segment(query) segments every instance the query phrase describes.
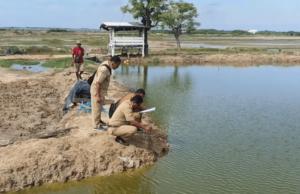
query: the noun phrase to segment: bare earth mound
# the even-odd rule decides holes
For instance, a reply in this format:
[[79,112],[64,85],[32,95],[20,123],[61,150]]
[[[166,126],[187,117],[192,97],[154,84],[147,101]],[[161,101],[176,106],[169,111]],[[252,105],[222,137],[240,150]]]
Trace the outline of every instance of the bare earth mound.
[[[62,182],[70,180],[78,180],[87,177],[98,175],[106,176],[129,169],[134,169],[154,162],[168,151],[167,135],[159,129],[147,115],[143,115],[143,124],[154,126],[151,132],[145,132],[136,134],[133,138],[129,140],[130,146],[126,147],[119,144],[114,141],[114,137],[110,135],[105,131],[93,131],[92,126],[91,115],[84,112],[77,113],[77,107],[71,110],[64,116],[62,116],[62,107],[65,99],[75,82],[74,75],[66,76],[62,73],[52,77],[49,73],[44,73],[43,76],[30,75],[13,81],[9,81],[4,77],[0,78],[1,103],[0,122],[1,135],[0,139],[17,139],[18,141],[13,144],[4,147],[0,147],[0,192],[5,192],[11,190],[18,190],[30,186],[40,185],[46,182]],[[130,92],[117,83],[112,81],[109,91],[109,99],[117,100]],[[31,137],[35,134],[70,128],[70,133],[64,133],[55,138],[41,139],[35,139]],[[108,116],[102,113],[104,121],[108,121]],[[118,157],[125,157],[127,161],[122,160]]]

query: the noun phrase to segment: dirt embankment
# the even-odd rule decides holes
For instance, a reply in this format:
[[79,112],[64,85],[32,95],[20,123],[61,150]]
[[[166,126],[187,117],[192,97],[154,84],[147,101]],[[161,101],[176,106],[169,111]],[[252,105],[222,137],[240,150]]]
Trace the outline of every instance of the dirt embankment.
[[[100,175],[105,176],[131,169],[139,168],[142,166],[151,164],[168,151],[167,134],[160,130],[147,115],[143,115],[143,124],[153,126],[153,130],[150,133],[146,132],[136,134],[132,139],[128,140],[130,146],[126,147],[119,144],[114,141],[115,137],[111,136],[105,131],[92,131],[92,124],[91,115],[82,111],[77,114],[77,107],[71,110],[64,116],[62,116],[62,106],[66,97],[76,81],[73,74],[67,76],[64,72],[54,76],[48,73],[25,75],[21,77],[13,77],[12,74],[6,74],[0,78],[1,90],[1,100],[0,125],[1,135],[0,139],[9,138],[21,138],[13,144],[0,148],[0,192],[23,189],[24,187],[40,185],[46,182],[62,182],[70,180],[77,180],[96,175]],[[30,135],[42,132],[59,130],[65,128],[74,128],[68,133],[64,133],[55,138],[41,139],[32,139],[26,140]],[[130,92],[113,80],[109,88],[108,99],[117,100]],[[108,115],[103,113],[103,121],[108,122]],[[125,157],[129,161],[123,161],[118,157]],[[108,110],[108,104],[104,107]]]
[[[136,58],[130,58],[127,64],[136,65],[156,63],[159,62],[168,65],[186,65],[195,64],[204,65],[208,64],[213,65],[226,65],[239,66],[243,65],[252,66],[264,64],[277,64],[279,63],[283,65],[287,65],[298,64],[300,63],[300,54],[291,52],[293,53],[286,53],[273,55],[257,54],[259,55],[249,54],[234,54],[226,55],[222,54],[212,55],[187,55],[183,54],[171,56],[169,55],[152,55],[151,57],[143,58],[134,57]],[[125,56],[122,60],[123,61],[127,60]]]
[[[121,56],[123,62],[126,61],[126,64],[135,65],[141,65],[150,64],[154,62],[157,63],[157,62],[166,64],[167,65],[183,65],[198,64],[203,65],[207,64],[214,65],[226,65],[239,66],[242,64],[246,64],[249,66],[253,65],[270,64],[275,64],[279,63],[284,65],[295,64],[300,63],[300,53],[296,52],[290,52],[288,53],[284,53],[271,55],[263,54],[232,54],[224,55],[226,54],[203,55],[190,55],[186,54],[170,55],[151,55],[148,57],[143,58],[140,56],[132,57],[128,60],[126,56]],[[70,57],[67,55],[20,55],[11,56],[1,57],[1,59],[29,59],[44,60],[48,59]],[[90,56],[104,57],[104,60],[108,60],[110,57],[107,55],[93,54]],[[88,61],[85,62],[88,63]]]

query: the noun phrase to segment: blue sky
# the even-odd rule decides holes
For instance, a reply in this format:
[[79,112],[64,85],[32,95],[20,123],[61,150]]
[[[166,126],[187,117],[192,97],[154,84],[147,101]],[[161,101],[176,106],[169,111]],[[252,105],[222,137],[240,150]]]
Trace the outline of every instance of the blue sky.
[[[26,0],[0,0],[0,27],[45,27],[80,28],[89,28],[98,29],[102,21],[121,21],[123,15],[120,10],[120,7],[127,4],[128,0]],[[201,29],[236,30],[236,29],[243,30],[255,29],[260,30],[289,31],[300,31],[300,0],[210,0],[183,0],[186,2],[193,3],[198,10],[199,16],[196,20],[201,23]],[[125,14],[123,21],[133,21],[131,14]]]

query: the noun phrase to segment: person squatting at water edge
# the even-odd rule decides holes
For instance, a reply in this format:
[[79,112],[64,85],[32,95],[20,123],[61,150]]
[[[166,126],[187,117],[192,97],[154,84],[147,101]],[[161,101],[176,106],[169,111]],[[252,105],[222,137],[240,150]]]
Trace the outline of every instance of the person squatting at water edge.
[[121,60],[118,56],[114,56],[109,60],[111,61],[105,61],[98,67],[97,71],[94,76],[93,82],[92,82],[90,91],[91,95],[91,100],[92,116],[93,126],[94,130],[105,130],[104,128],[100,126],[101,116],[102,107],[105,99],[106,94],[107,96],[107,91],[109,86],[111,73],[111,69],[115,69],[114,70],[118,68],[121,62]]
[[[116,109],[118,108],[120,104],[127,100],[129,100],[133,98],[134,96],[138,95],[142,97],[144,100],[145,96],[145,92],[144,89],[139,89],[132,93],[127,95],[118,101],[113,109],[110,108],[109,113],[110,119]],[[136,121],[141,122],[142,117],[142,113],[138,113],[141,111],[149,109],[148,107],[141,104],[139,107],[135,107],[133,110],[133,114],[135,118]],[[138,128],[138,132],[142,132],[142,129]]]
[[81,42],[78,40],[76,43],[77,47],[74,47],[72,53],[72,63],[73,61],[74,70],[76,74],[77,80],[82,79],[82,77],[81,76],[84,71],[84,62],[83,60],[84,50],[81,46]]
[[111,135],[116,136],[116,137],[115,141],[123,145],[128,146],[129,144],[122,138],[128,139],[132,137],[136,134],[138,128],[141,128],[145,130],[151,130],[151,127],[145,126],[136,120],[133,114],[133,110],[138,108],[143,102],[143,98],[141,96],[137,95],[132,98],[121,103],[112,116],[113,117],[109,120],[108,131]]

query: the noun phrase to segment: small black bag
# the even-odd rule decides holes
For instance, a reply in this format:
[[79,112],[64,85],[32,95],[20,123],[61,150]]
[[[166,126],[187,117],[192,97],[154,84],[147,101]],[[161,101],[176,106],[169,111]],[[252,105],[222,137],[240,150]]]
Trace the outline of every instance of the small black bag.
[[81,56],[80,54],[79,56],[75,58],[75,62],[78,63],[80,62]]
[[96,70],[90,78],[89,76],[89,79],[87,81],[90,86],[93,82],[94,78],[94,77],[97,71]]
[[120,100],[119,99],[116,103],[112,104],[111,105],[109,109],[109,118],[111,118],[114,113],[116,109],[116,105],[118,104]]
[[[93,74],[87,81],[89,84],[90,86],[93,82],[94,78],[97,71],[96,70]],[[109,69],[110,73],[111,76],[111,69],[108,65],[104,64],[104,66],[105,66]]]

